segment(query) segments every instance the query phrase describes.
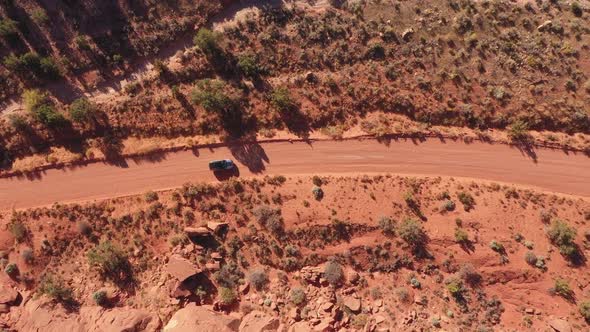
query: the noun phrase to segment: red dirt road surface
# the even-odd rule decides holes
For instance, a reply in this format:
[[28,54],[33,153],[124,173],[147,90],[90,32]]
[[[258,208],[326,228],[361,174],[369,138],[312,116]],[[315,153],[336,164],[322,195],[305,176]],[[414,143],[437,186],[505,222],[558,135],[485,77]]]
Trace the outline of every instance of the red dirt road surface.
[[320,141],[311,143],[295,142],[266,143],[171,153],[140,159],[129,159],[121,161],[118,165],[99,163],[73,168],[47,170],[34,179],[22,177],[0,179],[0,209],[35,207],[60,202],[70,202],[94,200],[140,193],[150,190],[166,189],[180,186],[185,182],[214,181],[220,180],[208,169],[208,162],[213,159],[230,158],[238,163],[240,177],[269,174],[290,176],[315,174],[334,175],[373,173],[390,173],[435,176],[439,175],[483,179],[536,187],[544,190],[590,197],[590,159],[584,154],[545,149],[536,149],[534,158],[516,148],[500,144],[494,145],[479,142],[470,144],[449,141],[429,140],[417,144],[409,140],[393,141],[387,145],[370,139],[340,141]]

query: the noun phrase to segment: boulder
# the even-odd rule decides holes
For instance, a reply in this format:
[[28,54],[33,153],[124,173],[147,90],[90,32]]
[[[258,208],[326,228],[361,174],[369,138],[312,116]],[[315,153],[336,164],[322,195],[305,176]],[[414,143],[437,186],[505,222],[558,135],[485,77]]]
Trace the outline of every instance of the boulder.
[[208,228],[206,227],[186,227],[185,226],[184,231],[188,236],[210,236],[211,234]]
[[332,325],[333,323],[331,319],[327,318],[322,320],[315,326],[314,327],[313,331],[322,332],[329,332],[334,331],[334,329]]
[[161,324],[160,320],[157,314],[153,314],[143,310],[125,307],[108,310],[98,307],[82,307],[80,310],[81,319],[85,327],[85,331],[90,332],[111,332],[140,331],[151,332],[159,331]]
[[239,286],[239,293],[243,295],[245,295],[249,292],[250,288],[250,283],[246,283]]
[[198,306],[193,303],[189,303],[186,307],[177,311],[162,330],[166,332],[205,331],[228,332],[239,331],[240,320],[232,316],[221,314],[212,310],[211,306]]
[[549,326],[555,331],[558,332],[571,332],[573,331],[571,326],[568,321],[561,319],[560,319],[555,318],[548,321]]
[[552,25],[552,21],[550,20],[546,20],[548,21],[544,21],[541,25],[540,24],[537,28],[538,31],[544,31],[551,27]]
[[354,271],[350,271],[352,272],[348,273],[347,280],[352,284],[356,284],[360,279],[360,277],[358,273]]
[[361,308],[361,303],[360,299],[355,298],[351,297],[346,297],[343,302],[344,305],[350,310],[354,313],[359,313]]
[[294,324],[289,327],[288,332],[307,332],[312,331],[312,328],[309,323],[305,321],[301,321]]
[[214,233],[218,235],[226,228],[228,227],[228,223],[226,222],[219,222],[211,221],[207,223],[207,228],[213,232]]
[[239,327],[239,332],[249,332],[276,331],[280,323],[279,318],[271,316],[263,312],[259,311],[253,311],[243,317],[242,321]]
[[165,267],[166,272],[174,277],[179,281],[183,281],[196,274],[202,272],[197,266],[188,260],[178,255],[172,255],[169,259]]

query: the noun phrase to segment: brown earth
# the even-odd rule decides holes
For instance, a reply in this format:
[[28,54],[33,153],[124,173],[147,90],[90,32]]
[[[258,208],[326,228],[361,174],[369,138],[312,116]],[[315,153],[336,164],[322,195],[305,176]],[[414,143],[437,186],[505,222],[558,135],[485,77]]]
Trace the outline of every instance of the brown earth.
[[373,140],[354,140],[350,141],[321,141],[308,144],[300,142],[292,143],[285,142],[236,146],[227,148],[203,149],[152,156],[148,159],[124,160],[118,165],[104,164],[92,164],[78,168],[46,171],[30,177],[0,179],[0,208],[20,208],[46,205],[55,202],[83,201],[135,194],[149,190],[177,187],[186,182],[197,181],[217,181],[216,176],[208,170],[207,164],[211,159],[232,158],[238,163],[239,175],[245,177],[262,174],[300,175],[305,174],[349,174],[389,172],[405,174],[441,175],[492,180],[531,186],[563,193],[589,196],[590,192],[587,185],[590,181],[589,158],[580,153],[565,153],[559,150],[539,149],[532,155],[515,147],[478,143],[467,144],[449,141],[427,140],[423,142],[407,140],[380,144]]

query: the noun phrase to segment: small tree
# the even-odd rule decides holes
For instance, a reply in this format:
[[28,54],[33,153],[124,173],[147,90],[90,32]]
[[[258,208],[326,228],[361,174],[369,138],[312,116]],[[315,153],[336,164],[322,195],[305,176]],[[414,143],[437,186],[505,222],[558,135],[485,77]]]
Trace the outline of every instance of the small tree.
[[579,251],[578,247],[574,241],[576,236],[577,232],[575,228],[571,227],[566,223],[556,218],[552,223],[547,233],[550,240],[554,245],[558,246],[561,254],[572,260],[576,260],[579,255]]
[[579,308],[580,313],[584,319],[588,322],[590,322],[590,301],[585,301],[580,303]]
[[84,124],[91,122],[95,119],[96,109],[95,105],[91,103],[88,99],[84,98],[79,98],[70,104],[69,109],[69,113],[70,117],[73,121],[77,123]]
[[221,49],[219,45],[220,38],[220,34],[206,28],[200,28],[197,33],[193,40],[195,45],[200,49],[208,56],[214,56],[220,53]]
[[259,75],[261,70],[257,63],[257,60],[255,56],[249,54],[245,54],[238,57],[238,67],[244,76],[251,78],[257,78]]
[[386,216],[381,216],[378,222],[381,229],[384,235],[391,236],[395,235],[395,225],[394,221],[390,218]]
[[463,205],[465,211],[469,211],[474,208],[475,204],[475,200],[471,194],[467,192],[458,192],[457,196],[459,200]]
[[455,229],[455,238],[456,242],[462,244],[466,244],[470,242],[469,239],[469,237],[466,231],[462,228],[459,228],[459,227]]
[[340,284],[342,281],[344,276],[343,271],[341,266],[338,262],[334,261],[330,261],[326,263],[324,270],[324,276],[327,281],[331,284],[335,286]]
[[93,293],[93,297],[92,295],[94,301],[97,305],[102,306],[106,305],[107,299],[107,295],[106,291],[102,290],[101,290]]
[[20,220],[18,219],[14,219],[9,223],[8,228],[11,233],[15,238],[17,242],[22,242],[27,238],[29,231],[25,224]]
[[296,105],[290,94],[289,90],[285,87],[281,87],[274,89],[271,95],[271,103],[279,112],[283,113],[291,111],[295,108]]

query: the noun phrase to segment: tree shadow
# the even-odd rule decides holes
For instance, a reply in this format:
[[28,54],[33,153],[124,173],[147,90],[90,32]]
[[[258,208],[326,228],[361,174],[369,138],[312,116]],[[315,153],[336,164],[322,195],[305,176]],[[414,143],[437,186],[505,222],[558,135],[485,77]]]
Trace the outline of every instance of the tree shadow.
[[235,177],[239,177],[240,173],[237,165],[232,168],[233,169],[227,170],[222,170],[214,171],[213,173],[217,180],[220,181],[226,181],[230,179]]
[[256,173],[260,173],[266,169],[265,163],[271,163],[266,153],[262,147],[259,143],[253,143],[233,144],[228,146],[230,151],[236,160],[243,164],[247,167],[250,172]]

